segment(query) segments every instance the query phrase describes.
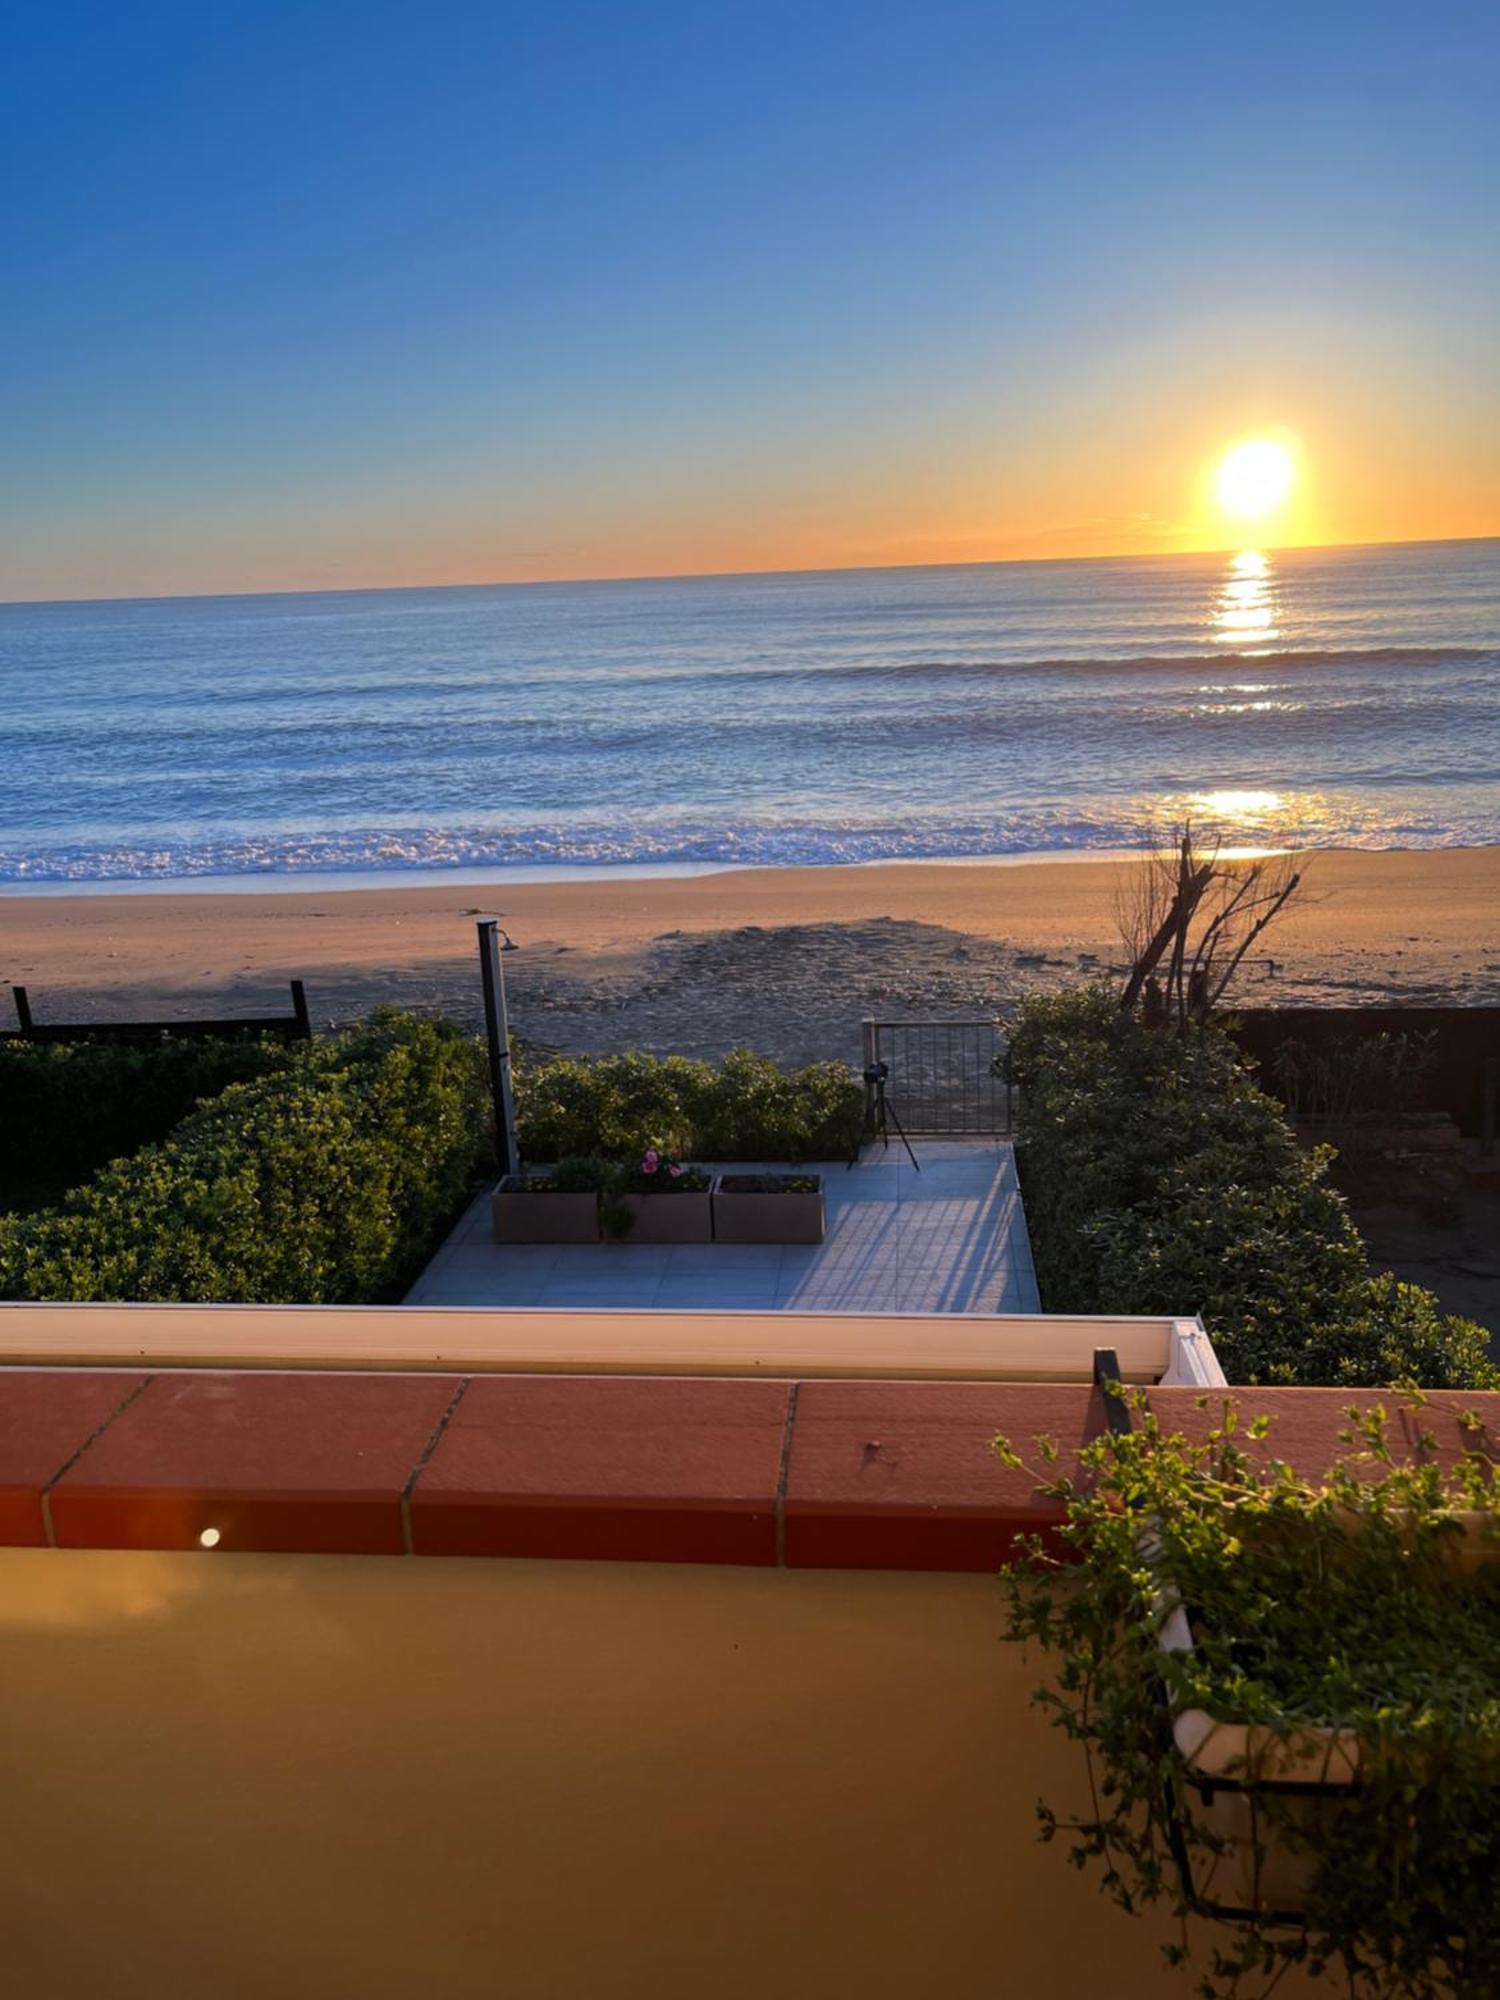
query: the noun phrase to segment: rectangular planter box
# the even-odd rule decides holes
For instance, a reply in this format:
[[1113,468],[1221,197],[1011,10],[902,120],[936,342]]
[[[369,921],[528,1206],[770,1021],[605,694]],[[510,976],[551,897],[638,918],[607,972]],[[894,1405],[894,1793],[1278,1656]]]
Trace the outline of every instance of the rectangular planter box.
[[817,1179],[816,1190],[801,1192],[781,1192],[735,1189],[734,1181],[771,1177],[728,1174],[717,1177],[713,1191],[714,1238],[719,1242],[747,1244],[816,1244],[823,1241],[825,1232],[825,1204],[821,1176],[797,1176]]
[[624,1208],[633,1216],[633,1225],[624,1240],[627,1244],[706,1243],[712,1240],[711,1190],[667,1194],[628,1194],[622,1197]]
[[515,1176],[508,1176],[499,1183],[492,1196],[493,1237],[499,1243],[590,1243],[599,1241],[599,1195],[595,1192],[553,1192],[527,1191]]

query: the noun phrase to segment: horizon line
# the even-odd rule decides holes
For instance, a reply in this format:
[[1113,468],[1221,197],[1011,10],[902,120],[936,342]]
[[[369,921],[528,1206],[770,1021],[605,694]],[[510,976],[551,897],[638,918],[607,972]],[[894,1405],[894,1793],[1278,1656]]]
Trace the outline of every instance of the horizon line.
[[1256,546],[1249,541],[1203,549],[1126,551],[1107,555],[1021,556],[964,559],[946,562],[864,563],[696,571],[628,572],[582,577],[487,579],[441,583],[354,584],[244,590],[159,592],[139,594],[41,598],[0,598],[0,609],[123,604],[157,604],[292,597],[411,593],[428,591],[569,588],[624,583],[656,583],[935,570],[1148,561],[1167,562],[1186,558],[1231,556],[1255,548],[1255,552],[1272,556],[1380,548],[1433,547],[1500,541],[1499,530],[1487,534]]

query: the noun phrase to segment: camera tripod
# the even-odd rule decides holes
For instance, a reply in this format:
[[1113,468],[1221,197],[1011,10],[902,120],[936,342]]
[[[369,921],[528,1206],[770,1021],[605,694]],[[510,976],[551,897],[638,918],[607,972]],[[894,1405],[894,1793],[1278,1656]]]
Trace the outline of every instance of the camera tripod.
[[[890,1143],[890,1127],[894,1126],[897,1135],[915,1171],[921,1172],[920,1164],[894,1107],[890,1102],[887,1091],[889,1064],[881,1060],[864,1069],[863,1079],[868,1089],[873,1091],[873,1115],[870,1122],[870,1139],[879,1138],[887,1151]],[[857,1163],[862,1142],[857,1139],[848,1164],[851,1169]]]

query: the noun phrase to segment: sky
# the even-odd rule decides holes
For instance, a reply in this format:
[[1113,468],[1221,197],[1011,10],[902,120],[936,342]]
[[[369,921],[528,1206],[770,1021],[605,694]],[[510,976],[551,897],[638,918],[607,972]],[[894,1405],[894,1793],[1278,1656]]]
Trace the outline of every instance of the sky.
[[[11,1],[0,81],[0,599],[70,598],[851,566],[1500,534],[1500,9],[1491,4],[1221,5],[719,0],[677,5],[345,0]],[[1298,471],[1290,501],[1251,529],[1218,508],[1213,467],[1237,440],[1280,439]]]

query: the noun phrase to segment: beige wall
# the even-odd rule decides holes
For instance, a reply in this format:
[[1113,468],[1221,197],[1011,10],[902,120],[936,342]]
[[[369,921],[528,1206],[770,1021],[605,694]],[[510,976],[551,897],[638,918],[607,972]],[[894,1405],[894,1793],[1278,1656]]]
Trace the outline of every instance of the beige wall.
[[1065,1796],[1075,1774],[1067,1749],[1026,1706],[1035,1670],[1000,1640],[1000,1592],[989,1579],[545,1563],[6,1551],[0,1554],[0,1946],[7,1993],[45,2000],[606,2000],[841,2000],[1183,1994],[1191,1983],[1162,1971],[1154,1933],[1117,1913],[1033,1835],[1036,1795]]

